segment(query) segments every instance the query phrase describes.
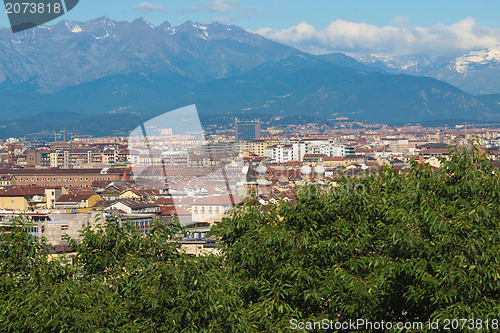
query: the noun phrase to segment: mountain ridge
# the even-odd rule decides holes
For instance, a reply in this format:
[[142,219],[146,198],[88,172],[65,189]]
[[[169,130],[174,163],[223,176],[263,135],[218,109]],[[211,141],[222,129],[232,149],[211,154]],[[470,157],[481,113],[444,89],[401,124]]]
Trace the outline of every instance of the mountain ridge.
[[351,55],[357,60],[365,65],[374,67],[392,73],[432,77],[449,83],[473,95],[480,95],[500,93],[500,48],[498,49],[474,49],[469,51],[462,55],[456,56],[445,56],[435,57],[424,55],[418,55],[392,56],[371,54],[365,55]]
[[[499,113],[474,97],[447,83],[431,78],[397,74],[362,63],[342,53],[319,56],[312,55],[270,40],[239,27],[215,22],[209,25],[188,21],[174,28],[167,21],[156,27],[140,18],[130,22],[116,22],[104,16],[87,22],[62,21],[51,27],[38,27],[16,35],[0,30],[0,85],[0,97],[4,105],[0,113],[0,137],[4,137],[14,129],[21,134],[36,130],[36,125],[23,128],[21,124],[48,114],[68,112],[75,115],[76,123],[63,116],[58,125],[84,129],[90,134],[100,135],[104,132],[115,133],[135,128],[139,122],[176,108],[196,103],[201,116],[232,116],[254,114],[266,117],[281,115],[299,116],[304,115],[325,119],[335,116],[347,116],[352,119],[382,123],[432,121],[439,119],[496,119]],[[45,121],[37,131],[50,130],[51,122]],[[95,117],[107,120],[89,125],[84,123]]]

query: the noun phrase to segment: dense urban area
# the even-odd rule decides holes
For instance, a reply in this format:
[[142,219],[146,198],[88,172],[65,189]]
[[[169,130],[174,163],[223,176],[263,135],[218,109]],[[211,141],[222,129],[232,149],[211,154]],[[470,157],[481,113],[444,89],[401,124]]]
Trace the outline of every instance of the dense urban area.
[[204,253],[217,251],[216,240],[206,237],[211,227],[221,221],[230,208],[247,200],[253,200],[260,206],[294,201],[299,187],[310,182],[334,184],[338,176],[359,177],[388,166],[400,173],[406,172],[413,160],[420,164],[427,163],[437,170],[441,164],[441,158],[447,158],[451,147],[464,147],[468,149],[475,144],[488,153],[495,166],[499,167],[500,130],[493,124],[474,125],[466,124],[449,128],[429,128],[418,126],[394,127],[353,122],[345,118],[338,118],[331,122],[335,125],[327,128],[313,124],[269,126],[257,119],[249,121],[236,120],[225,133],[207,136],[177,135],[169,128],[162,128],[159,135],[141,143],[126,137],[110,137],[102,138],[76,137],[66,140],[66,133],[54,133],[52,140],[11,138],[1,142],[1,170],[0,215],[3,227],[8,229],[11,221],[21,214],[33,223],[32,234],[46,238],[56,251],[69,251],[68,238],[78,240],[83,228],[111,215],[120,216],[120,221],[129,221],[144,233],[148,231],[154,219],[160,218],[166,221],[177,219],[190,232],[181,240],[188,253],[198,256]]

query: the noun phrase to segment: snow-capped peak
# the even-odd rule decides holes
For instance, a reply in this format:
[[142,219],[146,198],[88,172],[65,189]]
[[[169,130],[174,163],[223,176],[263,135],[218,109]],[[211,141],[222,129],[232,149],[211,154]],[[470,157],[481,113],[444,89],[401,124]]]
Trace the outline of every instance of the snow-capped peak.
[[67,28],[72,32],[75,33],[79,33],[83,31],[83,29],[77,24],[66,21],[65,23]]
[[207,27],[208,26],[204,25],[193,23],[193,27],[194,27],[202,31],[203,33],[202,39],[203,37],[203,39],[207,39],[208,36]]
[[465,55],[455,59],[450,66],[451,68],[455,70],[459,73],[463,74],[467,72],[471,66],[478,65],[484,65],[489,63],[496,64],[500,63],[500,49],[485,49],[481,50],[474,50],[470,52]]

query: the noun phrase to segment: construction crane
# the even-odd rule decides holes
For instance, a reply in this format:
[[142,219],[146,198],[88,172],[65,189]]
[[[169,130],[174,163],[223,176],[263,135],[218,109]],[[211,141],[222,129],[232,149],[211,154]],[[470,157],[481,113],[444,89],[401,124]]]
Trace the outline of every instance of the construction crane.
[[[468,124],[466,121],[463,125],[465,129],[465,137],[467,137],[467,127],[483,127],[496,126],[500,126],[500,124]],[[461,128],[462,126],[460,125],[461,126],[456,126],[456,128]]]
[[54,135],[54,142],[57,142],[57,138],[61,136],[62,135],[57,132],[41,132],[37,133],[33,133],[36,139],[37,134],[38,135],[42,137],[46,137]]

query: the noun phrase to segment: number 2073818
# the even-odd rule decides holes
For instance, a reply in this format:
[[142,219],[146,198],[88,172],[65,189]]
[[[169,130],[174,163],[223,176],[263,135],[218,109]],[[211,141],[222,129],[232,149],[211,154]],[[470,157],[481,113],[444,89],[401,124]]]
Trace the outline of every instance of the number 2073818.
[[63,10],[61,3],[51,3],[35,2],[31,2],[13,3],[7,2],[5,5],[7,14],[53,14],[51,13],[57,14],[61,13]]

